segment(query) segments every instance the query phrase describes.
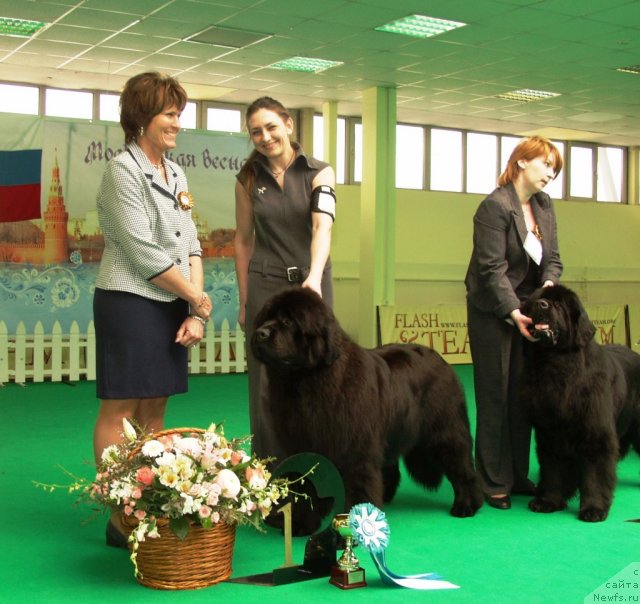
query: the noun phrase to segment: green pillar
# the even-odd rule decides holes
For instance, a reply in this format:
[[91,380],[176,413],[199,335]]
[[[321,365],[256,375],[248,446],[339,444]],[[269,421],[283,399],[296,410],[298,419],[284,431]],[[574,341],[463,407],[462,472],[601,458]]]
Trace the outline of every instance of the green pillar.
[[363,164],[361,189],[360,252],[360,276],[358,340],[361,345],[371,347],[377,345],[376,307],[380,305],[395,304],[395,213],[396,209],[395,172],[396,89],[379,87],[365,90],[363,96],[362,126],[363,130]]
[[327,101],[323,103],[323,124],[324,146],[324,156],[322,159],[328,163],[336,170],[337,164],[337,133],[338,103],[335,101]]
[[295,133],[294,140],[298,141],[307,155],[312,156],[313,154],[313,124],[314,110],[310,108],[302,108],[299,113],[298,123],[296,125],[297,132]]

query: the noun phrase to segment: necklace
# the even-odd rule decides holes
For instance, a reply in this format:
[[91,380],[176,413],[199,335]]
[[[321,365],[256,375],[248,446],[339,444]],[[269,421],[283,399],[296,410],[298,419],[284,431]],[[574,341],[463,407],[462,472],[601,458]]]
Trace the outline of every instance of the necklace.
[[164,162],[162,158],[159,164],[152,164],[153,167],[158,170],[164,167]]
[[283,174],[289,168],[296,156],[295,151],[293,151],[290,159],[287,164],[282,170],[278,171],[274,170],[270,167],[271,172],[276,178]]

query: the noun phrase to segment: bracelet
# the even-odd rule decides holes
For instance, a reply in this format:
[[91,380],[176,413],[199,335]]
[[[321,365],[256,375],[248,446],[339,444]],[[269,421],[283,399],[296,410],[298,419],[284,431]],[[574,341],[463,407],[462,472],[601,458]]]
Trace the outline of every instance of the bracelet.
[[206,325],[207,322],[208,321],[199,316],[194,314],[190,314],[189,317],[194,319],[200,322],[203,326]]

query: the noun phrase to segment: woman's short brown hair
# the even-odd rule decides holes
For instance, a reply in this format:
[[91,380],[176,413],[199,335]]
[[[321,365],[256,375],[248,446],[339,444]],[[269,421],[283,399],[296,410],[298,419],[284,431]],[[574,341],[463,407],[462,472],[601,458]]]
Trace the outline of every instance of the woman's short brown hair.
[[515,180],[520,169],[518,163],[521,159],[529,161],[541,156],[546,157],[552,154],[553,166],[556,177],[563,168],[563,160],[561,154],[551,141],[543,137],[537,136],[532,136],[521,141],[514,149],[507,163],[506,169],[500,176],[498,182],[499,186],[503,186]]
[[140,127],[145,128],[153,118],[167,108],[173,106],[182,112],[187,102],[187,95],[183,87],[174,78],[162,75],[157,72],[145,72],[132,77],[126,83],[120,98],[120,122],[125,134],[125,144],[132,143],[140,133]]

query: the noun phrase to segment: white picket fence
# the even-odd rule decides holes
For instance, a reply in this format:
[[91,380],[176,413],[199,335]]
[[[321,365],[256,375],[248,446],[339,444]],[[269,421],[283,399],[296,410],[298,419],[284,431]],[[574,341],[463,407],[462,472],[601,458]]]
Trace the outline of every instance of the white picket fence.
[[[41,321],[36,324],[33,333],[28,334],[23,322],[18,323],[15,334],[9,334],[5,322],[0,320],[0,384],[12,381],[18,383],[52,381],[76,381],[82,379],[95,380],[95,328],[92,320],[83,332],[76,321],[72,323],[68,333],[64,333],[59,323],[55,322],[50,333],[45,333]],[[198,347],[189,350],[189,374],[238,373],[246,371],[245,341],[244,334],[238,324],[233,331],[225,319],[219,329],[214,330],[212,322],[207,323],[205,335]]]

